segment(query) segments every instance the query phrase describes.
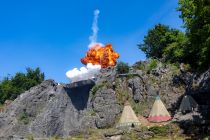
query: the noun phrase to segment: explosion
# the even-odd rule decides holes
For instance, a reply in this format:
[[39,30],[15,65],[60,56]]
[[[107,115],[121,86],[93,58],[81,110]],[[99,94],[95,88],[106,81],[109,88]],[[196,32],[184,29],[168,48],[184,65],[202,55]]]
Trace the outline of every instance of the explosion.
[[101,68],[106,68],[110,66],[115,66],[117,62],[118,57],[119,59],[119,54],[115,52],[114,51],[111,44],[108,44],[105,46],[104,47],[99,44],[96,44],[90,48],[85,57],[81,59],[81,62],[86,65],[86,64],[91,63],[94,65],[101,65]]
[[80,69],[75,68],[66,72],[66,76],[72,81],[70,82],[75,82],[84,80],[91,79],[95,78],[98,73],[100,73],[100,69],[102,68],[106,68],[110,66],[115,66],[119,57],[119,54],[114,51],[111,44],[108,44],[104,46],[102,43],[97,42],[97,34],[99,29],[97,25],[98,21],[98,17],[100,12],[97,8],[94,12],[94,18],[92,26],[92,30],[93,32],[91,36],[89,37],[90,41],[90,44],[87,46],[90,48],[86,54],[86,56],[85,57],[81,59],[81,62],[86,65],[85,67],[81,67]]

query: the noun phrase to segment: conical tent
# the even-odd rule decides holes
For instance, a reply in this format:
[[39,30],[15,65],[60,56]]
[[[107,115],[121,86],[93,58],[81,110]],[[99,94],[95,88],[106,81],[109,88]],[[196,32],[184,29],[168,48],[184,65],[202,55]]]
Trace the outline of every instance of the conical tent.
[[196,101],[189,95],[185,95],[182,100],[180,106],[179,111],[184,112],[189,112],[194,110],[198,105]]
[[132,108],[128,102],[126,102],[124,106],[124,107],[119,123],[117,124],[117,128],[122,127],[132,127],[138,125],[140,125],[140,122],[137,117]]
[[160,99],[160,98],[161,97],[157,96],[152,108],[152,109],[149,115],[148,120],[151,122],[162,122],[167,121],[171,119],[171,117],[169,113],[164,105]]

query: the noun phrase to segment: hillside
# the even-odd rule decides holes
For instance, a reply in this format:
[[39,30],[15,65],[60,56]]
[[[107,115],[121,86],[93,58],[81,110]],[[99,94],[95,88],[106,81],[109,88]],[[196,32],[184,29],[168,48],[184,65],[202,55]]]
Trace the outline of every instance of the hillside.
[[[189,114],[181,116],[177,115],[177,111],[179,107],[182,96],[186,93],[192,95],[201,106],[198,111],[198,120],[195,127],[200,128],[199,125],[208,126],[209,106],[210,76],[210,72],[209,70],[200,75],[193,74],[170,64],[165,64],[158,62],[153,66],[151,61],[138,62],[131,67],[129,73],[123,74],[118,74],[115,69],[103,69],[95,82],[91,80],[87,80],[69,84],[59,84],[52,80],[47,80],[23,93],[9,105],[5,109],[0,115],[0,139],[17,139],[26,138],[29,134],[36,138],[50,137],[57,136],[61,137],[74,136],[86,130],[104,130],[115,127],[119,119],[125,101],[128,99],[136,114],[139,116],[147,117],[156,96],[158,92],[162,100],[172,116],[176,116],[177,125],[179,125],[180,133],[185,133],[190,135],[189,131],[180,131],[189,128],[189,125],[195,124],[195,122]],[[187,124],[181,125],[184,118]],[[201,120],[206,123],[200,124]],[[196,134],[200,130],[195,130]],[[119,135],[123,135],[119,132],[118,130]]]

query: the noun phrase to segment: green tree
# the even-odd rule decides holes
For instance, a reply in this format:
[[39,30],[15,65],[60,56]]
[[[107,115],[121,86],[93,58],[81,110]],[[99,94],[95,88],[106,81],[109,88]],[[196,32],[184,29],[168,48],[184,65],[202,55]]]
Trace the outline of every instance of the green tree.
[[130,72],[129,71],[129,65],[126,63],[122,62],[118,62],[117,65],[116,70],[118,74],[122,74]]
[[21,72],[16,73],[14,77],[10,77],[8,76],[3,79],[0,83],[0,102],[1,104],[5,102],[5,100],[13,100],[20,94],[34,86],[41,83],[44,79],[44,73],[41,72],[39,68],[34,69],[28,68],[26,69],[26,73],[19,73]]
[[185,34],[179,31],[178,32],[178,33],[174,39],[175,41],[172,43],[168,44],[166,48],[164,48],[163,53],[163,57],[165,60],[165,61],[173,63],[180,62],[180,63],[182,62],[186,62],[186,55],[188,52],[187,48],[186,50],[186,45],[188,44],[188,40]]
[[187,41],[187,40],[184,33],[176,29],[170,28],[168,26],[161,24],[156,24],[154,28],[149,30],[147,34],[144,38],[143,43],[138,45],[140,50],[141,49],[144,52],[148,58],[156,58],[160,59],[161,58],[165,58],[165,61],[173,61],[171,62],[178,61],[182,61],[183,59],[185,47],[184,45]]
[[186,28],[186,34],[189,39],[189,43],[187,47],[188,52],[186,55],[187,59],[191,65],[198,68],[205,69],[209,68],[210,60],[210,1],[208,0],[179,0],[179,5],[178,9],[181,13],[180,17],[182,18],[184,23],[184,27]]

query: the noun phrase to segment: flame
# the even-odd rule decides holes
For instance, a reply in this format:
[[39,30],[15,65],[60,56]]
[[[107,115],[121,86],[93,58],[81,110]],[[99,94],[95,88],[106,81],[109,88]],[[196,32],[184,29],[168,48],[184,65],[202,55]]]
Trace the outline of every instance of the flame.
[[94,65],[101,65],[102,68],[106,68],[110,66],[115,66],[117,62],[118,57],[119,59],[119,54],[115,52],[114,51],[111,44],[107,44],[106,46],[102,47],[102,45],[98,44],[96,44],[90,48],[85,57],[81,59],[81,62],[86,65],[88,63],[92,63]]

